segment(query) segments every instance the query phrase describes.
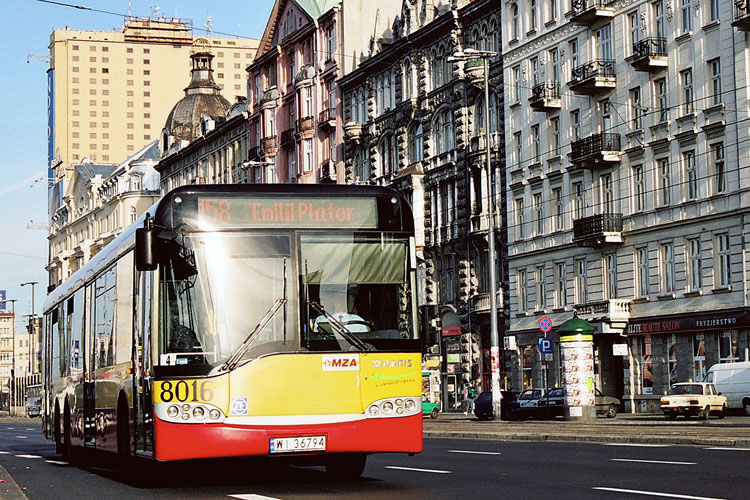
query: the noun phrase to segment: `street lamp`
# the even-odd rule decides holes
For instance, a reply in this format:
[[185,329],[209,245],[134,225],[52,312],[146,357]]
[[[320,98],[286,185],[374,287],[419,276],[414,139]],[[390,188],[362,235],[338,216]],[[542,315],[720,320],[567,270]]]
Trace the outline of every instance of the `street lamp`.
[[[268,161],[263,161],[249,160],[243,162],[242,165],[243,168],[260,167],[274,167],[276,162]],[[265,177],[267,176],[262,176]]]
[[497,52],[468,48],[461,52],[457,52],[447,59],[453,61],[482,60],[484,74],[485,134],[486,165],[485,169],[486,184],[491,194],[488,210],[488,244],[490,280],[491,291],[490,296],[490,314],[491,368],[493,411],[493,417],[501,419],[501,404],[499,354],[499,338],[497,320],[497,288],[494,221],[495,194],[492,183],[491,170],[490,134],[489,73],[489,59],[499,55]]
[[11,312],[13,316],[13,328],[11,332],[11,361],[12,363],[9,381],[8,408],[9,415],[10,417],[15,406],[15,326],[16,328],[15,319],[15,303],[18,299],[1,299],[0,303],[11,303]]
[[33,333],[35,325],[34,320],[35,316],[34,299],[35,298],[34,287],[39,283],[35,281],[28,281],[26,282],[21,282],[20,286],[30,285],[32,290],[31,299],[31,313],[29,316],[28,324],[29,346],[29,374],[33,374],[33,358],[36,353],[36,347],[34,346],[33,337],[34,339]]

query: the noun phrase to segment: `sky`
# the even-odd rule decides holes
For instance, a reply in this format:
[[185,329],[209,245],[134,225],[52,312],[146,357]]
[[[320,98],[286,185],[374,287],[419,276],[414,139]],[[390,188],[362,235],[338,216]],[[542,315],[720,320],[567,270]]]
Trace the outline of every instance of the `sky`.
[[[211,18],[211,31],[218,36],[261,37],[275,0],[0,0],[0,17],[4,22],[0,35],[0,74],[4,75],[0,90],[0,290],[6,290],[8,300],[16,299],[17,332],[22,331],[23,316],[32,313],[32,286],[20,286],[21,282],[39,282],[34,287],[34,313],[41,314],[47,287],[47,273],[44,268],[48,260],[46,179],[47,173],[47,76],[50,33],[57,28],[110,31],[122,29],[124,16],[148,17],[154,15],[192,19],[195,36],[205,35],[207,16]],[[6,311],[11,311],[11,304],[7,303]]]

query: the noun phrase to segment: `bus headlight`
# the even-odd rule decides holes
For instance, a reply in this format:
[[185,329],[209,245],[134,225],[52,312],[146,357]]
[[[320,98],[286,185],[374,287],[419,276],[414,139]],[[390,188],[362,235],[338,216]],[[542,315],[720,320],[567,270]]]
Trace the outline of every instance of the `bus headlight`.
[[177,404],[155,403],[154,408],[155,416],[164,421],[178,423],[220,423],[224,421],[225,415],[221,410],[209,404],[201,403],[189,403]]
[[176,418],[179,414],[179,408],[176,406],[172,405],[167,408],[167,415],[172,418]]
[[205,410],[202,406],[197,406],[193,408],[192,413],[193,417],[197,419],[203,419],[205,416]]
[[399,417],[415,415],[421,412],[421,406],[418,404],[419,398],[406,398],[400,397],[398,398],[388,398],[376,401],[370,404],[366,411],[366,416],[370,418],[378,418]]

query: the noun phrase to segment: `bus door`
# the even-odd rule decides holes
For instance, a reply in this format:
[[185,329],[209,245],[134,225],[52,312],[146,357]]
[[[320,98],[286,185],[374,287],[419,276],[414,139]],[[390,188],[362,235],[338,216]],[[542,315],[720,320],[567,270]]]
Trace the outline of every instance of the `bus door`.
[[[95,379],[94,368],[95,352],[92,341],[92,333],[95,329],[95,314],[90,314],[88,321],[88,328],[85,328],[84,336],[83,361],[83,422],[84,444],[87,446],[95,446],[96,431],[95,420]],[[93,286],[88,286],[86,290],[86,302],[93,305]]]
[[134,360],[136,376],[134,378],[134,425],[136,453],[140,454],[149,455],[153,453],[153,413],[151,390],[152,371],[151,356],[151,341],[153,277],[153,273],[148,271],[138,272],[135,302],[136,312],[134,334]]

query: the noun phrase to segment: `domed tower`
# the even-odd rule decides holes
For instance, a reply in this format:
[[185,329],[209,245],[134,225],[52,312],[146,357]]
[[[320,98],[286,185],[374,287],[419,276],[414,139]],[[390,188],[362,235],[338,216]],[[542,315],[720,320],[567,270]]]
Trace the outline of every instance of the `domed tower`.
[[208,130],[202,130],[202,123],[212,122],[216,124],[225,121],[226,114],[232,104],[220,94],[221,90],[214,80],[211,62],[214,56],[210,52],[210,43],[204,38],[199,38],[194,41],[191,57],[192,63],[190,84],[184,89],[186,95],[175,104],[168,117],[161,135],[160,148],[162,156],[166,156],[172,152],[180,150],[199,137],[205,134]]

